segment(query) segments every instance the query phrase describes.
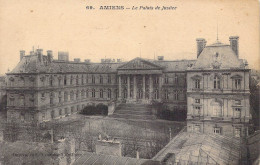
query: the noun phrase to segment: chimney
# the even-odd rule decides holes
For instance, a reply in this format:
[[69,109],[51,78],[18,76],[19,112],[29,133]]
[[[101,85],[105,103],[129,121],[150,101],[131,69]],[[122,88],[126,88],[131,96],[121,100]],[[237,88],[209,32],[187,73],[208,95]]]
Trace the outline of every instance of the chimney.
[[69,61],[69,53],[68,52],[64,52],[60,51],[59,53],[58,51],[58,60],[61,61]]
[[206,40],[203,38],[198,38],[196,39],[197,43],[197,59],[205,47],[206,45]]
[[80,62],[80,58],[74,58],[74,62]]
[[85,59],[84,62],[86,63],[90,63],[90,59]]
[[159,56],[156,58],[160,61],[163,61],[164,60],[164,56]]
[[239,37],[237,36],[231,36],[229,37],[230,45],[232,49],[236,55],[238,58],[239,56],[239,42],[238,44]]
[[20,50],[20,62],[25,55],[25,51],[24,50]]
[[52,62],[53,60],[53,54],[52,50],[47,50],[47,57],[49,62]]
[[42,57],[43,53],[43,49],[36,49],[37,55],[38,55],[38,59],[40,62],[43,61]]

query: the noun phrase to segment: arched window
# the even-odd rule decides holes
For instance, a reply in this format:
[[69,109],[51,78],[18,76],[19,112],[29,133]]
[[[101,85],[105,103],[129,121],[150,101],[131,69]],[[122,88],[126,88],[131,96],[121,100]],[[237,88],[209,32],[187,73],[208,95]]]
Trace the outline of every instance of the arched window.
[[214,89],[220,89],[220,79],[216,74],[214,77]]
[[100,89],[100,98],[103,98],[103,89]]
[[108,98],[111,99],[111,89],[108,89]]

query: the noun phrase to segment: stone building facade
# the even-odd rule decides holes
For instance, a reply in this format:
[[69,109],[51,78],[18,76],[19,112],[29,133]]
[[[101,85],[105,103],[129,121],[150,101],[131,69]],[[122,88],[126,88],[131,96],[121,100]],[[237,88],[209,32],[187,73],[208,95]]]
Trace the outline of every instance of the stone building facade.
[[187,126],[189,132],[196,132],[220,134],[230,136],[234,136],[238,137],[247,135],[249,119],[251,118],[250,112],[249,95],[250,97],[249,82],[249,77],[250,71],[247,62],[244,60],[239,59],[238,48],[238,37],[230,37],[230,45],[224,44],[218,41],[211,45],[206,46],[206,41],[203,39],[197,39],[199,50],[197,54],[198,58],[194,65],[187,69],[187,100],[188,110],[187,114],[188,128]]
[[[137,58],[127,62],[123,62],[119,60],[114,60],[102,59],[100,63],[91,63],[89,59],[81,63],[80,59],[74,59],[74,61],[69,61],[69,54],[66,52],[59,52],[57,60],[53,59],[53,52],[48,50],[45,56],[42,49],[31,51],[29,55],[25,55],[25,51],[20,51],[20,62],[11,72],[7,73],[7,97],[8,121],[12,120],[26,122],[34,121],[39,123],[63,117],[78,112],[86,106],[90,104],[101,104],[109,105],[117,103],[132,103],[149,104],[153,102],[162,102],[171,109],[188,109],[188,131],[212,132],[219,132],[222,134],[229,134],[231,128],[241,128],[241,133],[250,116],[249,111],[249,89],[248,85],[249,77],[249,70],[245,61],[238,59],[238,38],[234,37],[230,39],[232,46],[219,43],[207,46],[204,39],[197,39],[198,50],[197,54],[198,60],[192,60],[168,61],[161,56],[156,60]],[[215,126],[220,127],[220,131],[215,130]],[[226,129],[226,123],[231,126]],[[195,116],[194,113],[200,111]],[[235,119],[234,115],[239,115]],[[236,84],[239,88],[235,88]],[[215,111],[212,107],[216,107]],[[234,131],[238,134],[238,130]],[[231,125],[235,123],[236,126]]]

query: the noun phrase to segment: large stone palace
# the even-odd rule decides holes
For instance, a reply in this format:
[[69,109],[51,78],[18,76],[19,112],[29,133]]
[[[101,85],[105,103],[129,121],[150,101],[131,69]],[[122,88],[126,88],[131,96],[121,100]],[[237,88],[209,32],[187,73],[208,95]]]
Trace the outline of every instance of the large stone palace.
[[238,37],[230,37],[230,45],[223,44],[218,41],[216,43],[207,46],[205,39],[197,39],[197,60],[166,61],[163,56],[158,56],[157,60],[137,58],[127,62],[123,62],[120,60],[101,59],[101,63],[93,63],[88,60],[80,61],[80,59],[74,59],[74,61],[69,61],[69,54],[66,52],[58,52],[58,60],[53,59],[53,52],[49,50],[45,56],[42,49],[37,49],[26,56],[25,51],[20,51],[20,61],[14,69],[7,74],[7,97],[8,121],[14,121],[29,122],[34,121],[39,123],[63,117],[78,112],[86,106],[101,103],[109,106],[115,103],[127,103],[150,104],[153,102],[160,102],[175,110],[187,110],[188,132],[200,132],[220,134],[231,136],[237,136],[246,135],[250,116],[249,93],[249,72],[248,65],[245,60],[239,59],[238,44]]

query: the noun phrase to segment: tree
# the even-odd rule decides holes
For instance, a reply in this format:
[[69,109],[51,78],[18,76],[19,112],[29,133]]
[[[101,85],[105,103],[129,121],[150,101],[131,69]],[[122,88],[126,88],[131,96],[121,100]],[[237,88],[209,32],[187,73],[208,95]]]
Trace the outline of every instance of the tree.
[[259,112],[260,108],[259,106],[259,102],[260,96],[259,98],[260,92],[260,87],[257,85],[258,83],[255,79],[251,77],[250,80],[250,86],[249,84],[250,90],[250,110],[252,117],[253,127],[253,131],[259,130]]

